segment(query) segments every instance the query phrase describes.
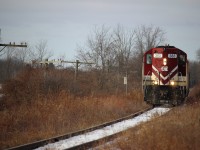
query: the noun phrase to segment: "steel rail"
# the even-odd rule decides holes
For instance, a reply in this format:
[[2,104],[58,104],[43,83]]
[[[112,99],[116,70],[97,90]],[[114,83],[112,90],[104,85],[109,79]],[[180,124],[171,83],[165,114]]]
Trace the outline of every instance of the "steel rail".
[[[116,120],[104,123],[97,126],[94,126],[86,129],[71,133],[66,133],[68,134],[61,135],[47,139],[42,140],[31,143],[26,144],[14,147],[12,147],[6,150],[30,150],[35,149],[39,147],[41,147],[48,144],[57,142],[61,140],[67,139],[71,137],[79,135],[96,130],[122,121],[133,118],[140,115],[141,114],[147,111],[152,109],[154,107],[149,107],[145,109],[132,114],[118,119]],[[80,149],[84,147],[85,148],[91,147],[94,143],[96,143],[102,139],[99,140],[93,141],[76,146],[68,149]],[[103,140],[112,138],[117,135],[112,135],[104,138],[103,139],[105,139]]]

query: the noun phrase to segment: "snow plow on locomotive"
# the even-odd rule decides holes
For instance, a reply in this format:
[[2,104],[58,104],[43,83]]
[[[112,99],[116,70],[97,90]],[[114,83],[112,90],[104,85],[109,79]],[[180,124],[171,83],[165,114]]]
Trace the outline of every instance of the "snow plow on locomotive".
[[183,103],[188,94],[189,90],[189,80],[188,65],[187,54],[183,51],[173,46],[158,46],[158,47],[150,49],[144,54],[143,59],[142,83],[144,95],[144,101],[145,101],[150,104],[155,105],[160,105],[164,104],[177,105]]

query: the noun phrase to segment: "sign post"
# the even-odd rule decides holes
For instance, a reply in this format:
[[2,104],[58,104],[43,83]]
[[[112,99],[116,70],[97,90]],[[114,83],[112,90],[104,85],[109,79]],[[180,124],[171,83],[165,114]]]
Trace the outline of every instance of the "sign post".
[[126,96],[127,94],[127,89],[128,91],[127,86],[127,73],[125,78],[124,76],[124,85],[126,85]]

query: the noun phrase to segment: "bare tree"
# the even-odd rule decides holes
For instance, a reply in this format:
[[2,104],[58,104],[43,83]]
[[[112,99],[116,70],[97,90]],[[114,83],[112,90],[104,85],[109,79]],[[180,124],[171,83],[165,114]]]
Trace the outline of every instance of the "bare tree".
[[0,82],[15,76],[17,72],[23,68],[23,62],[17,58],[15,52],[17,52],[16,48],[11,47],[7,47],[5,51],[4,50],[4,55],[3,55],[1,60],[0,63],[0,78],[1,78]]
[[135,71],[137,72],[137,77],[140,78],[141,76],[142,61],[144,52],[145,52],[150,49],[154,47],[156,47],[162,44],[166,41],[165,34],[165,32],[159,27],[154,27],[153,25],[149,26],[144,26],[138,27],[135,31],[135,54],[132,64],[133,62],[134,66],[138,66]]
[[197,55],[197,61],[200,62],[200,48],[199,48],[196,53]]
[[192,87],[200,82],[199,75],[200,77],[200,50],[199,48],[196,52],[196,60],[190,60],[189,63],[190,79],[190,86]]
[[116,57],[116,61],[118,66],[118,70],[119,72],[121,69],[122,73],[125,69],[127,71],[128,66],[130,57],[134,50],[134,42],[135,36],[134,38],[135,32],[134,34],[133,30],[125,30],[122,26],[118,25],[118,26],[114,31],[114,36],[113,34],[114,41],[114,48]]
[[83,48],[79,47],[78,54],[78,58],[83,61],[91,61],[96,63],[101,72],[102,73],[98,74],[100,81],[102,88],[104,84],[112,83],[115,88],[119,89],[118,86],[121,82],[122,78],[128,70],[131,74],[130,75],[138,82],[141,77],[142,57],[143,53],[150,48],[158,45],[164,41],[164,33],[159,27],[155,27],[151,26],[149,27],[143,26],[135,30],[126,30],[121,26],[117,26],[117,28],[113,30],[107,27],[103,26],[100,28],[95,28],[94,33],[88,38],[87,43],[87,47]]
[[40,41],[36,44],[35,49],[36,50],[32,51],[32,57],[37,60],[41,61],[45,59],[49,59],[52,55],[53,57],[53,53],[49,51],[48,47],[47,42],[46,40],[42,40]]
[[197,79],[196,80],[198,84],[200,81],[199,77],[200,75],[200,48],[199,48],[196,53],[197,53],[197,68],[195,68],[196,72]]
[[159,27],[155,27],[151,25],[152,26],[146,26],[142,25],[144,26],[139,27],[135,30],[136,38],[135,48],[140,52],[144,52],[152,48],[164,43],[166,39],[165,36],[165,32]]
[[99,88],[104,89],[105,85],[107,82],[106,81],[108,77],[107,74],[109,72],[109,68],[112,63],[114,55],[113,53],[114,53],[112,48],[113,42],[112,35],[110,31],[110,28],[103,26],[99,27],[101,28],[95,28],[93,33],[92,35],[88,37],[87,43],[87,47],[85,48],[80,48],[78,51],[78,58],[83,61],[88,61],[96,63],[96,69],[99,70],[99,73],[97,73],[98,79],[99,81],[98,82]]
[[100,27],[102,28],[95,28],[94,33],[94,34],[89,37],[87,41],[87,48],[81,48],[79,47],[78,53],[78,57],[80,60],[87,61],[95,62],[97,67],[101,68],[103,72],[105,71],[107,63],[111,59],[112,55],[112,37],[110,33],[110,29],[104,26]]
[[22,62],[23,63],[31,61],[31,52],[32,54],[31,49],[30,47],[25,47],[27,48],[17,48],[14,52],[14,58],[15,58]]
[[189,62],[189,64],[190,68],[189,66],[190,76],[190,86],[192,87],[200,82],[199,75],[200,77],[200,63],[196,61],[192,60]]

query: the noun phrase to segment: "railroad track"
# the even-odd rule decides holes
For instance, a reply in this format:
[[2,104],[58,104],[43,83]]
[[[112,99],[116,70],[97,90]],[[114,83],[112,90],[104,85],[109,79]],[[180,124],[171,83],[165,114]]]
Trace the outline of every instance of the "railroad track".
[[[51,138],[42,140],[40,141],[35,142],[22,145],[15,147],[13,147],[6,150],[27,150],[36,149],[36,148],[44,146],[50,143],[54,143],[62,140],[69,139],[69,138],[84,134],[84,133],[88,133],[105,127],[115,124],[119,122],[133,118],[140,115],[141,114],[150,110],[154,108],[152,107],[150,107],[130,115],[110,122],[107,122],[103,124],[82,130],[77,132],[71,133],[66,134]],[[116,137],[117,134],[113,134],[113,135],[108,136],[101,139],[96,140],[81,144],[68,148],[71,149],[82,149],[89,148],[96,143],[102,140],[108,140],[113,138]]]

